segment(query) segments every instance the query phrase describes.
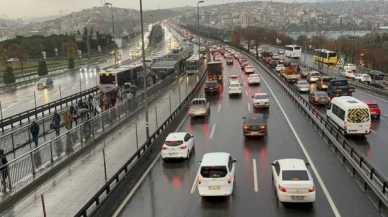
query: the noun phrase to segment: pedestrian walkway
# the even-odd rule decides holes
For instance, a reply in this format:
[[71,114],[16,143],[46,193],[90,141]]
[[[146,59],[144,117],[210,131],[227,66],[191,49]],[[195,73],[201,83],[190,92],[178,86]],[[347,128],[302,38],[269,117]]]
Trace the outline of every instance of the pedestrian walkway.
[[[122,127],[95,146],[95,149],[85,156],[66,168],[59,174],[51,180],[42,185],[26,198],[22,200],[11,210],[3,214],[4,217],[39,217],[43,216],[43,212],[41,200],[41,193],[44,197],[47,216],[52,217],[63,217],[74,216],[85,203],[104,185],[105,181],[103,155],[102,151],[104,147],[105,156],[107,180],[137,151],[137,145],[140,147],[146,140],[145,123],[144,112],[136,118],[136,119]],[[188,78],[183,79],[172,89],[159,99],[149,105],[149,117],[150,135],[157,129],[157,125],[161,125],[178,106],[185,97],[193,88],[195,84],[192,79],[198,80],[200,78],[194,75]]]

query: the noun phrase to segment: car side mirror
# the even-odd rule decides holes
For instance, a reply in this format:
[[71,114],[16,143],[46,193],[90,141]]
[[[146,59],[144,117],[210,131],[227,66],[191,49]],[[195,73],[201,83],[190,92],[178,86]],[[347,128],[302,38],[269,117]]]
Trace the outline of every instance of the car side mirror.
[[192,136],[191,134],[191,138],[194,138],[193,134]]
[[202,161],[197,161],[200,163],[202,163]]
[[306,166],[310,166],[310,163],[308,162],[305,163]]
[[238,161],[235,159],[231,162],[236,163]]
[[275,166],[275,163],[271,163],[272,166]]
[[254,98],[254,96],[251,96],[251,98]]
[[269,94],[268,97],[269,98],[270,98]]
[[242,119],[246,119],[246,117],[242,117]]

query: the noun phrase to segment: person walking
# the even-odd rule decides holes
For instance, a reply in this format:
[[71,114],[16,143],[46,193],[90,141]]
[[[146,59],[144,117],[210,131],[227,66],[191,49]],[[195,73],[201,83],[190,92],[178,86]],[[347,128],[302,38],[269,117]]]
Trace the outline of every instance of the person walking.
[[71,107],[70,108],[70,112],[72,116],[73,121],[76,123],[76,127],[78,124],[78,120],[77,122],[78,117],[78,113],[77,109],[73,106]]
[[35,144],[36,147],[38,147],[38,142],[40,127],[36,122],[37,121],[32,121],[30,128],[31,136],[32,134],[32,139]]
[[57,111],[54,112],[54,113],[52,122],[54,123],[54,127],[56,134],[56,136],[59,136],[60,132],[60,126],[61,118]]
[[6,185],[6,181],[8,177],[8,167],[7,163],[8,163],[6,156],[3,149],[0,149],[0,171],[2,190],[3,193],[6,193],[7,190]]
[[63,115],[63,117],[66,129],[68,130],[72,129],[72,117],[68,109],[66,109]]

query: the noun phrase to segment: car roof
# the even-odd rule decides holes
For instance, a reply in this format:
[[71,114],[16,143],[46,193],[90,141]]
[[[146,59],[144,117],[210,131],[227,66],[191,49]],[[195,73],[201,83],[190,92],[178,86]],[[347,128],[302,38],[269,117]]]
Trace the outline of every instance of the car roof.
[[259,77],[259,75],[257,74],[250,74],[249,77]]
[[237,77],[238,78],[240,76],[236,75],[231,75],[228,77]]
[[370,99],[366,100],[363,100],[361,101],[368,105],[373,104],[377,104],[374,100]]
[[213,80],[210,80],[206,81],[206,83],[218,83],[218,81]]
[[225,152],[211,152],[203,155],[202,161],[201,163],[201,167],[204,166],[214,166],[212,165],[221,166],[226,166],[229,164],[229,160],[230,154]]
[[175,141],[173,140],[183,141],[185,136],[188,133],[186,132],[175,132],[171,133],[167,136],[166,141]]
[[237,81],[234,81],[230,82],[230,85],[235,84],[242,85]]
[[316,92],[312,92],[316,95],[323,95],[327,96],[327,93],[324,91],[314,91]]
[[291,158],[288,158],[284,159],[280,159],[276,161],[279,162],[280,167],[282,171],[287,170],[307,170],[307,168],[304,160],[303,159]]
[[253,95],[257,96],[255,95],[264,95],[268,96],[268,94],[266,93],[256,93]]
[[244,123],[248,124],[265,123],[265,115],[261,113],[249,113],[251,114],[246,114],[245,118]]

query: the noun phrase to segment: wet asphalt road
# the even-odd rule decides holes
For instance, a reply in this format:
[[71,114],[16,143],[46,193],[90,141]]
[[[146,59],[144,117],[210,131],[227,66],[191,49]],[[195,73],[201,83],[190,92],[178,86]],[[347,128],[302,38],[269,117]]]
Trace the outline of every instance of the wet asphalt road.
[[[352,144],[366,156],[379,172],[386,177],[388,177],[388,165],[386,159],[386,153],[388,153],[388,99],[383,96],[381,96],[366,92],[365,90],[360,90],[356,88],[356,93],[355,91],[354,97],[360,100],[366,100],[371,99],[377,102],[381,110],[381,115],[380,119],[372,118],[372,133],[364,138],[357,137],[349,138],[348,141]],[[314,106],[320,114],[326,116],[326,108],[323,106]],[[306,64],[313,65],[314,63],[313,59],[311,54],[307,54],[306,59]],[[334,75],[338,75],[337,74],[338,69],[333,68],[328,71]],[[316,85],[311,83],[310,88],[314,92],[316,89]],[[308,93],[302,93],[306,100],[308,100]],[[277,48],[271,48],[271,51],[277,52]],[[304,62],[304,54],[302,54],[302,58],[299,59]]]
[[[240,98],[229,98],[225,86],[222,94],[208,98],[211,102],[211,116],[206,120],[190,120],[190,118],[183,120],[182,125],[177,131],[185,131],[194,135],[196,143],[195,151],[188,161],[172,161],[166,163],[159,157],[144,180],[129,201],[120,212],[119,216],[148,217],[224,217],[229,216],[244,217],[259,216],[272,217],[293,216],[297,217],[318,216],[326,217],[335,216],[334,211],[328,202],[333,201],[341,216],[358,217],[380,216],[370,202],[316,132],[298,110],[288,97],[272,79],[257,64],[253,64],[263,79],[260,86],[251,87],[247,85],[247,78],[240,70],[236,60],[233,66],[224,66],[224,85],[231,74],[241,74],[244,82],[243,93]],[[307,159],[301,147],[308,153],[321,179],[319,182],[316,173],[312,172],[315,181],[317,198],[313,207],[302,205],[285,206],[277,202],[271,182],[271,170],[270,165],[274,160],[291,157]],[[204,153],[222,151],[231,153],[232,157],[238,160],[236,167],[236,179],[233,196],[226,198],[216,198],[204,199],[199,196],[197,191],[191,192],[195,187],[199,163]],[[253,112],[250,96],[257,92],[267,92],[270,96],[270,103],[267,138],[244,140],[242,133],[243,115]],[[254,181],[253,168],[254,161],[256,161],[257,174],[258,178]],[[258,185],[258,192],[253,188],[256,181]],[[323,188],[327,189],[329,196],[323,192]],[[282,115],[283,109],[287,116]]]

